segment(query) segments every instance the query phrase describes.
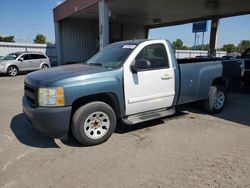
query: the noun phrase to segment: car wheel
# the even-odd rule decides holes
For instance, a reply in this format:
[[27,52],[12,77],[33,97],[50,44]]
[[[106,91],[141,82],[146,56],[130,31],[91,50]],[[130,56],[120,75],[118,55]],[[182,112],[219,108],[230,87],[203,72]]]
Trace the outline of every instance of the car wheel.
[[90,146],[100,144],[106,141],[107,141],[114,131],[116,126],[116,115],[114,111],[110,106],[105,103],[101,102],[91,102],[81,107],[74,113],[72,121],[72,132],[76,139],[82,144],[86,146]]
[[41,69],[45,69],[49,68],[49,66],[45,64],[43,64],[41,68]]
[[225,88],[222,86],[211,86],[210,88],[208,100],[204,101],[204,109],[209,113],[213,114],[218,113],[222,111],[226,103],[227,96],[227,92]]
[[18,68],[15,66],[10,66],[9,68],[8,66],[7,73],[9,76],[16,76],[18,73]]

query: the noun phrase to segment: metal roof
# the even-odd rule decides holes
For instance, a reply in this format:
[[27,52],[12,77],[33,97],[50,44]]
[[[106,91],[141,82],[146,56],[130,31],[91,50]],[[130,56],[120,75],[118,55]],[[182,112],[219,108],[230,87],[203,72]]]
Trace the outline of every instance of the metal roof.
[[[109,0],[108,2],[111,12],[111,16],[110,20],[125,23],[134,23],[150,27],[157,27],[167,25],[173,25],[191,22],[199,20],[205,20],[210,19],[215,17],[220,18],[239,15],[248,14],[250,13],[250,0],[178,0],[125,0]],[[66,0],[64,3],[54,9],[54,17],[55,21],[59,21],[65,18],[83,19],[87,19],[98,20],[98,2],[101,0]]]

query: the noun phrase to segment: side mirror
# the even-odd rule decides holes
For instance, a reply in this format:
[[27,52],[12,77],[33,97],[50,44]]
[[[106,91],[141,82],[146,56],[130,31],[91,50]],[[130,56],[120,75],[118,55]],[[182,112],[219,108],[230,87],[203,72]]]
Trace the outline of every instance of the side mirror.
[[20,57],[18,61],[19,61],[23,62],[24,58],[22,57]]
[[134,63],[132,63],[131,67],[132,73],[136,73],[141,70],[146,70],[150,68],[151,66],[151,65],[150,61],[149,61],[145,59],[141,59],[139,60],[135,60]]

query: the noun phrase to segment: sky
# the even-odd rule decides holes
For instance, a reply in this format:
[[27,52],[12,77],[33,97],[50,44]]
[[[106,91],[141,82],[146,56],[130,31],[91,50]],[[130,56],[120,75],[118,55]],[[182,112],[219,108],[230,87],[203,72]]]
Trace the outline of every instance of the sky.
[[[49,42],[54,43],[55,39],[54,28],[53,14],[53,10],[56,6],[62,2],[62,0],[0,0],[0,35],[3,36],[14,35],[17,42],[33,42],[33,40],[37,34],[44,34]],[[245,16],[240,16],[221,19],[219,25],[218,37],[218,41],[217,46],[220,47],[224,44],[232,43],[237,44],[242,40],[250,40],[250,15],[243,15]],[[179,38],[183,41],[185,45],[190,46],[194,45],[194,35],[192,32],[192,24],[185,24],[181,25],[161,28],[155,29],[150,30],[149,34],[149,38],[161,38],[170,40],[171,42]],[[208,32],[205,33],[205,43],[209,43],[210,27],[211,22],[209,20],[208,25]],[[201,33],[200,35],[199,43],[201,44]]]
[[[239,16],[220,19],[219,24],[218,32],[217,45],[219,47],[223,46],[223,44],[235,44],[235,45],[239,44],[241,40],[250,40],[250,16],[249,14],[247,15]],[[149,38],[155,39],[158,38],[167,39],[171,41],[172,42],[178,38],[182,40],[185,45],[189,46],[193,46],[194,44],[194,33],[192,33],[192,24],[184,24],[182,25],[174,26],[155,29],[151,30],[149,34]],[[205,44],[210,42],[209,41],[210,33],[211,21],[208,21],[207,30],[205,34],[204,41]],[[203,34],[199,33],[199,44],[201,44],[201,41],[202,35]]]
[[7,35],[14,35],[16,39],[16,42],[33,42],[33,40],[37,34],[41,34],[45,35],[48,41],[53,43],[55,40],[53,14],[53,9],[62,1],[58,0],[0,0],[0,36]]

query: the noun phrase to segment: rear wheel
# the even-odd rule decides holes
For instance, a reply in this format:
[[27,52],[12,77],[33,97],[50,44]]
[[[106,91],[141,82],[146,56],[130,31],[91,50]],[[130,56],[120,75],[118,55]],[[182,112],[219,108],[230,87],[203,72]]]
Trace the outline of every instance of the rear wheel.
[[9,68],[8,66],[7,73],[9,76],[16,76],[18,73],[18,68],[15,66],[10,66]]
[[88,146],[100,144],[106,141],[111,136],[115,129],[116,125],[116,117],[115,113],[111,107],[105,103],[101,102],[91,102],[81,107],[75,112],[73,116],[72,127],[72,132],[76,139],[82,144],[86,146]]
[[222,111],[226,103],[227,96],[227,92],[225,88],[222,86],[211,86],[209,94],[209,98],[205,101],[204,102],[204,109],[208,112],[213,114],[218,113]]
[[49,66],[45,64],[43,64],[41,68],[41,69],[45,69],[49,68]]

